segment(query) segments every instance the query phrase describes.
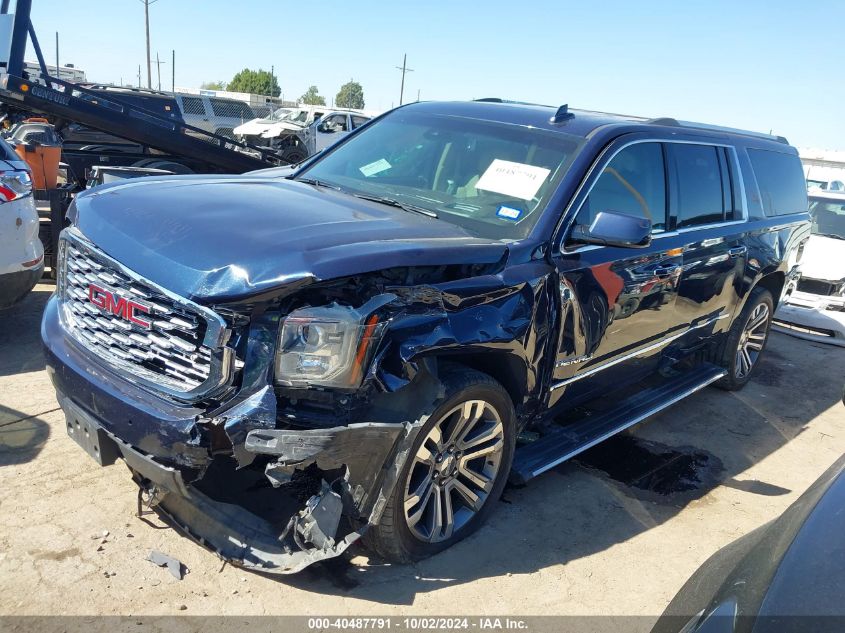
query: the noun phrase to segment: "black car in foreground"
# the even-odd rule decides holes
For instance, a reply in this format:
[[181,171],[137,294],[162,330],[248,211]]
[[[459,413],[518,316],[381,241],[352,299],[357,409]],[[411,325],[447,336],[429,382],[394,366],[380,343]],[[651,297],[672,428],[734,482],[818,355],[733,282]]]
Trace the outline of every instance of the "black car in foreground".
[[783,515],[721,549],[700,567],[674,598],[651,633],[776,633],[845,631],[845,471],[845,457],[842,457],[817,480]]
[[45,310],[42,331],[49,370],[72,437],[103,466],[122,457],[141,489],[141,500],[228,561],[284,574],[341,553],[362,536],[373,552],[393,561],[410,561],[439,552],[476,529],[493,508],[508,478],[522,483],[709,384],[738,390],[750,379],[764,350],[774,308],[795,283],[802,247],[809,234],[806,191],[797,152],[782,138],[696,124],[486,100],[466,103],[417,103],[384,114],[300,167],[241,176],[148,178],[96,188],[77,197],[62,237],[58,289]]

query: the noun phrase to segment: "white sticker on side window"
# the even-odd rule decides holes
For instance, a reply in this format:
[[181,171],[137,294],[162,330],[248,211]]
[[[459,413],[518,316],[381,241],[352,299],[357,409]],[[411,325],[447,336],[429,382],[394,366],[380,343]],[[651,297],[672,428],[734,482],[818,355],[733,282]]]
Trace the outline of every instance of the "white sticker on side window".
[[386,159],[383,158],[363,166],[358,169],[366,178],[376,174],[387,170],[391,168],[391,164]]
[[494,192],[525,200],[530,200],[535,197],[537,192],[550,173],[548,169],[521,163],[513,162],[495,158],[474,187],[478,189]]

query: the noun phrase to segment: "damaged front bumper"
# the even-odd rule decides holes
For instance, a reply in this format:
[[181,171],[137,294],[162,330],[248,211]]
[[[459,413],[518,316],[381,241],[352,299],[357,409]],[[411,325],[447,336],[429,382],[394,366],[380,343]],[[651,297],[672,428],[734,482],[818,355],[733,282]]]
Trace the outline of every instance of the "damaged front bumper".
[[801,338],[845,347],[845,298],[838,296],[828,296],[796,291],[778,307],[774,317],[773,329]]
[[[216,411],[213,418],[197,407],[171,404],[98,367],[60,331],[53,300],[47,306],[42,332],[48,369],[67,419],[67,433],[100,464],[106,466],[122,457],[139,486],[139,513],[142,500],[184,533],[233,564],[270,573],[292,574],[315,562],[340,555],[379,520],[418,431],[427,416],[407,420],[408,411],[431,411],[442,394],[442,385],[428,374],[420,374],[413,388],[375,398],[364,422],[326,429],[298,430],[273,428],[276,424],[276,403],[272,388],[266,387]],[[220,437],[223,430],[229,450],[220,450]]]

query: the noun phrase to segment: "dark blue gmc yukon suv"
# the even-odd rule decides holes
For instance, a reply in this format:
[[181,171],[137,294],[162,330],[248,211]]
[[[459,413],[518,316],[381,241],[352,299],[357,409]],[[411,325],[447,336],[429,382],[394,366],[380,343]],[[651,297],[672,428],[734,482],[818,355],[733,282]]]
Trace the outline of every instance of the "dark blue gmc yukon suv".
[[58,289],[45,310],[42,332],[49,367],[70,435],[103,466],[122,458],[139,487],[139,512],[149,507],[228,561],[267,572],[288,573],[341,553],[359,539],[385,560],[413,561],[440,551],[477,529],[495,505],[507,479],[522,483],[709,384],[739,390],[754,373],[764,351],[774,308],[793,286],[809,228],[804,180],[797,152],[782,138],[668,119],[645,119],[488,99],[469,103],[417,103],[390,111],[302,165],[236,176],[147,178],[95,188],[77,197],[61,239]]

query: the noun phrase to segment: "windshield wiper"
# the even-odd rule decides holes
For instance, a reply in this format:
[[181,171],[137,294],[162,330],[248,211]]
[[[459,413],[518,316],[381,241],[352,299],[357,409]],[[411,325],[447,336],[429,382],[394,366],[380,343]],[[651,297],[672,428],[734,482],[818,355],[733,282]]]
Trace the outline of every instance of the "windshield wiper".
[[813,233],[813,235],[816,235],[835,239],[844,240],[845,240],[845,236],[833,233]]
[[339,186],[322,181],[317,179],[311,178],[293,178],[293,180],[307,184],[312,185],[316,187],[325,188],[341,191],[341,189]]
[[416,213],[432,218],[439,218],[435,212],[420,206],[404,203],[392,198],[380,196],[355,193],[354,196],[361,199],[375,202],[401,209],[405,211]]

